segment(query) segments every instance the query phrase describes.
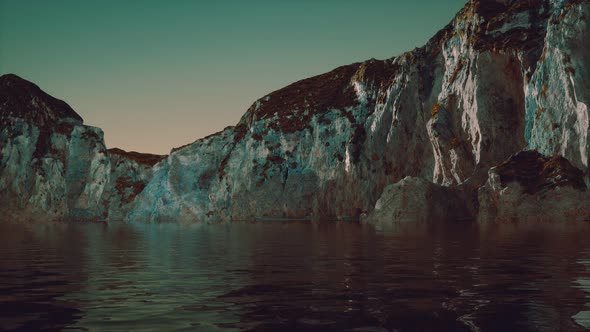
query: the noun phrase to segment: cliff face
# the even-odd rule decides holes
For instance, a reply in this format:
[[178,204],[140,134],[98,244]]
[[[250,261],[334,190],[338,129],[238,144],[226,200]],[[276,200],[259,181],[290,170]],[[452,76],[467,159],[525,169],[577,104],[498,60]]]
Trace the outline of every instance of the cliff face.
[[110,179],[105,192],[104,197],[108,202],[108,216],[111,221],[124,220],[127,215],[136,202],[135,199],[140,192],[142,192],[153,176],[153,166],[164,159],[167,156],[140,153],[134,152],[129,152],[116,148],[108,150],[110,158]]
[[587,1],[572,1],[561,4],[562,9],[550,18],[548,31],[543,50],[537,68],[526,89],[526,127],[525,136],[528,148],[535,149],[546,155],[559,154],[564,156],[576,166],[584,169],[588,169],[588,104],[590,100],[589,70],[588,61],[590,54],[589,7]]
[[121,150],[107,151],[103,138],[103,132],[98,128],[84,125],[81,117],[64,102],[48,95],[35,85],[14,75],[5,75],[0,77],[0,194],[1,217],[9,219],[78,220],[106,220],[110,210],[112,215],[121,215],[132,200],[135,188],[140,187],[139,183],[149,181],[151,167],[157,160],[149,159],[142,162],[140,157],[129,155]]
[[155,171],[154,179],[138,197],[138,202],[129,215],[132,220],[162,220],[171,219],[202,220],[237,219],[257,217],[299,217],[312,216],[320,218],[356,217],[364,211],[370,211],[386,185],[397,182],[407,176],[420,177],[445,186],[465,184],[476,187],[485,183],[488,169],[522,149],[538,149],[547,155],[560,154],[585,171],[588,167],[588,118],[587,101],[589,5],[587,1],[489,1],[470,1],[454,20],[423,47],[385,61],[373,60],[341,67],[331,72],[295,83],[261,98],[247,111],[237,126],[174,151]]
[[[3,75],[0,92],[2,117],[0,198],[17,208],[86,218],[110,216],[112,220],[151,221],[207,221],[278,217],[326,219],[355,218],[372,211],[384,191],[377,210],[384,216],[395,216],[407,202],[403,188],[409,188],[425,199],[450,195],[452,203],[428,205],[436,208],[435,218],[475,217],[486,198],[498,203],[493,177],[488,170],[521,150],[535,149],[546,155],[562,155],[588,179],[589,125],[587,104],[590,92],[588,79],[590,1],[586,0],[470,0],[454,19],[423,47],[387,60],[371,60],[341,67],[330,72],[291,84],[254,102],[237,125],[173,151],[169,156],[150,156],[105,149],[100,130],[83,125],[81,119],[67,105],[48,96],[34,97],[30,86],[14,88],[15,77]],[[448,206],[460,206],[461,216],[441,216]],[[477,193],[479,186],[494,188],[490,191]],[[586,187],[572,188],[581,193]]]
[[3,215],[15,217],[35,217],[51,219],[62,219],[70,216],[79,219],[93,219],[106,217],[105,203],[102,197],[108,178],[109,161],[104,144],[102,131],[97,128],[83,125],[82,119],[65,103],[46,94],[35,85],[12,75],[5,75],[0,78],[0,174],[0,198]]

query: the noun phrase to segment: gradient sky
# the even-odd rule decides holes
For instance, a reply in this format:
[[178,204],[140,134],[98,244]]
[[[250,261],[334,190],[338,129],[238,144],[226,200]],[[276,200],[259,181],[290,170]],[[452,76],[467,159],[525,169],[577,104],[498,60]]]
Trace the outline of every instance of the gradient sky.
[[422,45],[435,33],[449,22],[467,0],[339,0],[179,1],[64,1],[0,0],[0,74],[14,73],[37,84],[48,93],[69,103],[84,119],[86,124],[100,127],[104,130],[107,146],[152,153],[168,153],[171,148],[185,144],[236,123],[249,106],[257,99],[292,82],[328,71],[338,66],[372,58],[385,59]]

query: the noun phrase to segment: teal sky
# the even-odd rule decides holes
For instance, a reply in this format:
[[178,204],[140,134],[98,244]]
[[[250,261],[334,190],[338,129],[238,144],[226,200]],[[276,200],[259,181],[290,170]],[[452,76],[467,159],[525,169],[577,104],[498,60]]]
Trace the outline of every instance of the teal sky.
[[466,1],[462,0],[395,0],[333,1],[329,0],[191,1],[65,1],[0,0],[0,74],[14,73],[37,84],[48,93],[69,103],[84,119],[86,124],[101,127],[108,146],[151,153],[168,153],[171,148],[185,144],[234,124],[256,99],[295,81],[328,71],[338,66],[372,58],[385,59],[424,44],[435,33],[447,24]]

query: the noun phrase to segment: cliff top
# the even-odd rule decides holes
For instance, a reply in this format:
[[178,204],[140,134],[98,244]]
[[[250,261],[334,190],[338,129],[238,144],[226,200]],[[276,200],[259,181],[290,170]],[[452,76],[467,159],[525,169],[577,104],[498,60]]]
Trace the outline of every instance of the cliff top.
[[[518,49],[525,50],[524,62],[533,69],[542,51],[546,25],[550,10],[550,0],[469,0],[450,23],[444,27],[422,47],[385,60],[369,60],[339,67],[329,72],[304,79],[272,92],[257,100],[248,110],[239,124],[249,125],[255,121],[277,117],[276,121],[271,121],[270,126],[285,133],[302,130],[306,127],[313,114],[321,114],[331,109],[341,110],[358,105],[360,101],[355,91],[354,82],[366,84],[387,85],[400,69],[401,59],[408,57],[417,59],[427,57],[421,61],[426,64],[436,63],[444,44],[456,35],[465,36],[475,49]],[[375,101],[375,96],[368,96],[369,108]],[[564,5],[581,0],[563,0]]]
[[68,120],[74,124],[83,124],[83,119],[65,102],[55,98],[46,93],[33,83],[13,74],[0,75],[0,118],[4,118],[11,117],[24,119],[40,127],[56,124],[64,120]]
[[132,160],[140,164],[149,165],[147,166],[152,166],[159,162],[167,157],[167,155],[158,155],[146,153],[141,153],[133,151],[127,151],[117,148],[112,148],[107,150],[111,155],[115,155],[120,156],[127,159]]

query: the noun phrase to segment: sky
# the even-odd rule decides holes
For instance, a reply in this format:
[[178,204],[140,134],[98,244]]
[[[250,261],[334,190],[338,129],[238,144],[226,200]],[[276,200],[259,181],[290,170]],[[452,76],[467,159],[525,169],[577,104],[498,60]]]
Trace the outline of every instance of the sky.
[[143,152],[167,154],[171,148],[183,145],[237,123],[242,115],[255,100],[290,83],[331,70],[336,67],[373,58],[386,59],[422,45],[451,20],[467,0],[236,0],[83,1],[77,0],[34,1],[30,0],[0,0],[0,74],[13,73],[35,83],[52,96],[64,100],[85,119],[85,124],[103,128],[107,146]]

